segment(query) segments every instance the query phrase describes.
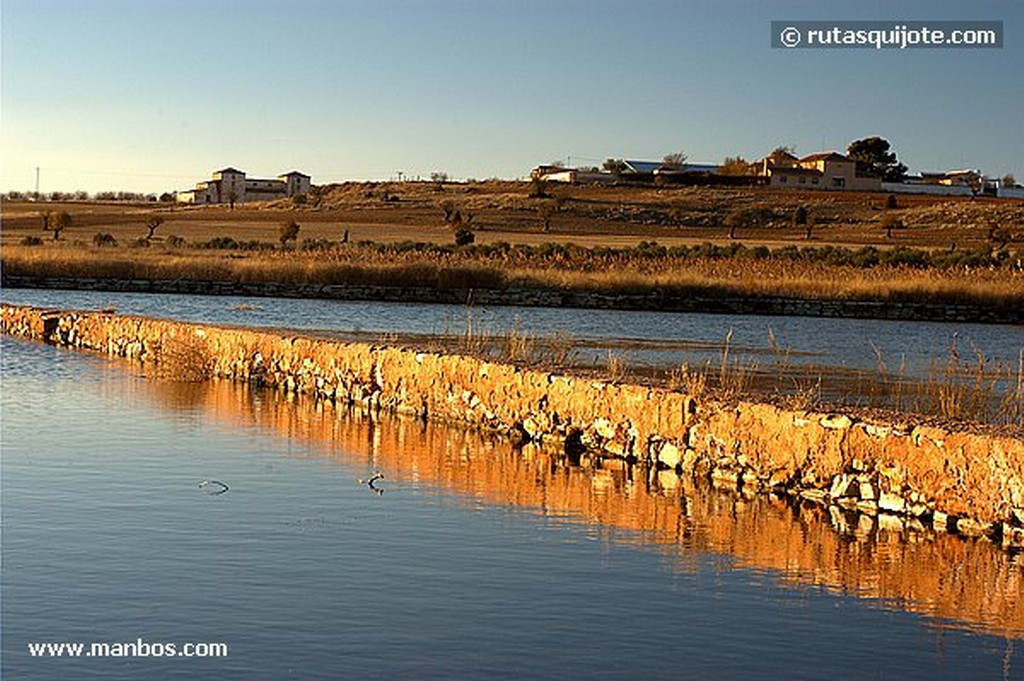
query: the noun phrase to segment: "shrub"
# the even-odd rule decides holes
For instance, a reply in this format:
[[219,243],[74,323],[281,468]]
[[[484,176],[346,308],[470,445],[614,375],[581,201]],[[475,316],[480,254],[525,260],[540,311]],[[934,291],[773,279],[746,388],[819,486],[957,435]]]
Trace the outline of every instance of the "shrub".
[[887,253],[887,264],[892,265],[904,265],[919,268],[928,267],[930,259],[927,254],[919,250],[903,248],[897,248]]
[[93,238],[94,245],[98,247],[112,247],[118,245],[116,238],[112,235],[108,233],[97,233]]
[[876,248],[869,246],[854,252],[851,256],[851,264],[857,267],[863,268],[875,266],[880,262],[879,253]]
[[20,244],[23,246],[39,246],[43,244],[43,240],[41,238],[34,236],[26,236],[21,240]]
[[185,246],[187,242],[184,238],[174,235],[167,236],[166,243],[170,248],[181,248]]
[[198,247],[208,249],[236,249],[239,247],[239,243],[231,237],[225,236],[220,236],[205,242],[201,242],[197,244]]
[[458,229],[455,233],[454,237],[456,246],[465,246],[471,244],[475,241],[475,233],[468,229]]
[[886,199],[886,209],[898,209],[898,202],[897,198],[895,194],[889,194]]
[[331,240],[323,238],[317,239],[304,239],[300,246],[301,250],[308,251],[324,251],[332,249],[335,244]]

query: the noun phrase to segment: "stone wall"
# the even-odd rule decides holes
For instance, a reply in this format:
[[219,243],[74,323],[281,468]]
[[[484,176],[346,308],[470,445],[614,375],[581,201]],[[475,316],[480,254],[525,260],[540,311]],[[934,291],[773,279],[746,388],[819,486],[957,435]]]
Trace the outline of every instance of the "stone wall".
[[206,295],[221,295],[405,302],[440,304],[508,305],[512,306],[712,313],[856,318],[925,321],[951,321],[977,323],[1024,324],[1024,308],[987,308],[976,305],[958,305],[845,300],[812,300],[778,297],[727,298],[723,297],[676,296],[657,294],[612,295],[593,292],[526,288],[485,289],[269,283],[181,279],[169,280],[14,276],[2,273],[3,287]]
[[590,450],[671,470],[682,476],[708,476],[718,485],[798,496],[812,502],[900,520],[910,526],[991,537],[1008,545],[1024,540],[1024,442],[1022,438],[914,424],[909,416],[897,422],[863,420],[847,415],[792,410],[756,403],[721,404],[709,399],[646,386],[606,382],[578,376],[526,369],[471,357],[425,353],[403,348],[324,340],[112,314],[44,310],[3,305],[2,332],[129,358],[170,371],[183,364],[190,372],[239,380],[375,412],[389,411],[498,431],[515,441],[555,445],[572,456]]

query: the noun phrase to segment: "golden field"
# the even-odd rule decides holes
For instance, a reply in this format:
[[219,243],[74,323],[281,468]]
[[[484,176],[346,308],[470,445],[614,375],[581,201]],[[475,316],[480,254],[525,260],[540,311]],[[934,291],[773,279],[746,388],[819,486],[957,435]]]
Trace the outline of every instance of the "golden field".
[[[260,204],[197,206],[156,204],[8,202],[3,205],[3,267],[8,275],[193,279],[334,284],[383,284],[478,288],[535,287],[602,292],[611,294],[661,292],[669,295],[774,296],[814,299],[926,302],[1004,308],[1024,305],[1024,204],[1013,200],[899,196],[896,208],[886,207],[886,195],[742,188],[619,186],[548,186],[545,198],[529,196],[537,188],[526,182],[489,181],[474,183],[349,183],[315,188],[302,205],[289,200]],[[72,219],[57,241],[43,227],[43,214],[53,217],[64,210]],[[284,246],[279,242],[280,224],[294,220],[300,227],[298,238]],[[474,232],[473,246],[455,248],[453,235],[460,227]],[[147,224],[156,217],[163,221],[147,242]],[[793,222],[798,208],[806,212],[811,226]],[[109,235],[106,246],[97,246],[97,235]]]

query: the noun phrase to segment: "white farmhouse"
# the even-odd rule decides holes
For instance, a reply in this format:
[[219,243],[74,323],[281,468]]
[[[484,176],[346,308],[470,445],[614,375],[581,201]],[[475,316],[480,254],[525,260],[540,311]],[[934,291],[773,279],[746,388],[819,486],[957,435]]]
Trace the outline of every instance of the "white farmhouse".
[[212,173],[212,179],[196,183],[196,188],[177,192],[177,201],[182,203],[197,204],[235,203],[253,201],[263,201],[305,194],[309,192],[311,185],[311,177],[296,170],[280,175],[275,179],[263,179],[247,178],[245,172],[229,167]]

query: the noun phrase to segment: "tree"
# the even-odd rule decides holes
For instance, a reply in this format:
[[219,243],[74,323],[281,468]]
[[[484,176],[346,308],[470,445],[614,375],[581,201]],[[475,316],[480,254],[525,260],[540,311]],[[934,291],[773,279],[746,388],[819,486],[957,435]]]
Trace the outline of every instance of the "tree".
[[296,241],[300,230],[300,225],[293,219],[282,221],[279,227],[279,239],[283,247],[290,241],[294,242]]
[[40,216],[42,220],[42,227],[43,231],[49,231],[52,214],[50,210],[46,210],[41,212]]
[[890,143],[885,139],[876,136],[855,141],[850,144],[847,150],[847,155],[857,163],[858,170],[878,177],[887,182],[900,182],[905,178],[907,171],[907,166],[897,161],[896,154],[890,150]]
[[60,211],[54,218],[52,226],[54,241],[59,240],[61,232],[70,227],[72,223],[72,216],[66,211]]
[[232,189],[228,192],[229,208],[231,210],[233,210],[235,203],[238,199],[238,195],[236,191]]
[[795,156],[795,146],[791,145],[779,145],[769,154],[768,158],[774,163],[777,164],[782,161],[791,156]]
[[738,227],[746,225],[750,219],[747,211],[741,209],[732,211],[726,215],[723,224],[729,228],[729,239],[736,239],[736,231]]
[[545,203],[538,206],[538,211],[542,224],[544,232],[549,232],[551,228],[551,222],[558,209],[558,207],[553,203]]
[[741,157],[726,157],[718,170],[719,174],[729,176],[744,176],[752,174],[751,164]]
[[1012,188],[1016,186],[1016,181],[1015,176],[1011,173],[1006,173],[1001,179],[1001,186],[1008,188]]
[[148,243],[152,239],[157,228],[159,228],[163,223],[165,219],[161,216],[153,216],[148,220],[147,225],[148,232],[145,239]]
[[688,157],[683,151],[666,154],[663,158],[663,163],[665,167],[675,169],[682,168]]
[[449,179],[448,173],[439,171],[435,171],[430,174],[431,181],[435,183],[435,191],[443,191],[444,185]]
[[891,239],[893,229],[903,229],[904,224],[901,218],[893,214],[888,214],[882,220],[881,225],[886,232],[886,237]]
[[624,160],[620,159],[608,158],[603,162],[602,167],[603,170],[610,173],[621,173],[627,168]]

